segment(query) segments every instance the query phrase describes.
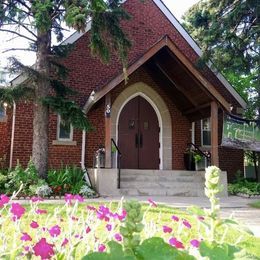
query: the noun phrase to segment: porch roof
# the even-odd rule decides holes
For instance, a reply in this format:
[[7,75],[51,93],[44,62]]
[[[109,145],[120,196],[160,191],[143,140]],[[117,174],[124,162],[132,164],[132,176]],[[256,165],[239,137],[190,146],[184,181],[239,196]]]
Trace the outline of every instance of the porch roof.
[[[218,102],[226,111],[230,111],[230,105],[227,101],[205,77],[195,67],[176,46],[167,35],[166,35],[156,43],[142,56],[131,64],[129,66],[127,70],[127,75],[129,76],[143,65],[152,72],[153,77],[158,83],[158,85],[162,86],[168,85],[167,90],[178,108],[184,114],[191,118],[193,118],[195,114],[201,118],[209,112],[210,102],[214,100]],[[87,101],[84,107],[84,111],[87,113],[94,104],[122,82],[124,81],[125,77],[124,73],[122,72],[106,85],[92,92]]]

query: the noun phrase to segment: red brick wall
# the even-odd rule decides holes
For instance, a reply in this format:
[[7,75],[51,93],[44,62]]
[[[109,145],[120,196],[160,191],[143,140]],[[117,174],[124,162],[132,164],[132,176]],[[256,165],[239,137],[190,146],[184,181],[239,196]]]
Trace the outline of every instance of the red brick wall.
[[0,169],[6,166],[7,158],[7,152],[8,146],[7,148],[8,132],[8,125],[7,121],[5,122],[1,122],[0,120]]

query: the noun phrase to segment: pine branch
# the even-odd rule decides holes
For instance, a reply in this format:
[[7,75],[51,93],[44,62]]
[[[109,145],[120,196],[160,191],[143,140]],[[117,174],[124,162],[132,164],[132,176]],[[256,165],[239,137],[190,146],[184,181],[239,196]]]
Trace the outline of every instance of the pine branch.
[[27,28],[29,27],[25,26],[27,25],[22,23],[21,22],[9,17],[8,16],[8,20],[12,21],[13,23],[19,26],[20,26],[25,29],[25,30],[36,38],[37,38],[37,36],[34,32]]
[[17,32],[12,30],[4,29],[0,28],[0,31],[14,34],[29,41],[35,42],[36,40],[21,34]]
[[25,51],[32,52],[36,52],[36,51],[31,49],[25,48],[12,48],[2,51],[2,53],[6,53],[12,51]]

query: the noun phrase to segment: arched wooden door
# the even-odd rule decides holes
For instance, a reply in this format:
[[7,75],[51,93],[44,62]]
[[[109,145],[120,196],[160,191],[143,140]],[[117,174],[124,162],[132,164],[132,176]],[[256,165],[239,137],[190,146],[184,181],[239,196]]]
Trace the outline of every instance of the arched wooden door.
[[159,153],[159,124],[158,119],[156,113],[151,105],[145,99],[140,96],[137,96],[129,101],[124,107],[121,112],[119,119],[118,130],[118,145],[120,150],[122,154],[121,161],[121,167],[124,169],[158,169],[160,164]]

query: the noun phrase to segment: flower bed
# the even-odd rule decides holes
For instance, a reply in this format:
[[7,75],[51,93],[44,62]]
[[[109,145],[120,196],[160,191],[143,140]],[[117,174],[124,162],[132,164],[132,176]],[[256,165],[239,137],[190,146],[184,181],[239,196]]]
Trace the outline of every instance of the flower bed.
[[27,168],[23,169],[19,163],[14,170],[0,173],[0,193],[11,194],[19,189],[21,191],[17,194],[17,198],[29,199],[34,196],[38,196],[48,198],[61,198],[64,194],[68,193],[75,194],[79,194],[85,197],[97,197],[97,193],[88,186],[84,178],[84,174],[80,168],[74,167],[67,167],[57,170],[49,170],[48,174],[46,179],[39,178],[36,170],[32,162],[30,161]]
[[[191,207],[186,212],[163,206],[158,206],[153,200],[149,199],[149,205],[142,205],[135,201],[104,204],[85,204],[82,195],[65,194],[65,205],[50,205],[38,197],[31,198],[30,205],[22,205],[18,202],[12,201],[5,195],[0,196],[0,258],[11,259],[18,259],[26,257],[36,259],[82,259],[133,259],[192,259],[204,257],[211,259],[247,259],[241,256],[253,259],[260,257],[260,240],[249,234],[231,219],[224,220],[220,219],[218,200],[215,196],[219,192],[218,179],[219,172],[213,169],[213,174],[206,175],[206,193],[211,202],[211,209],[207,210]],[[217,258],[212,258],[215,254]]]

